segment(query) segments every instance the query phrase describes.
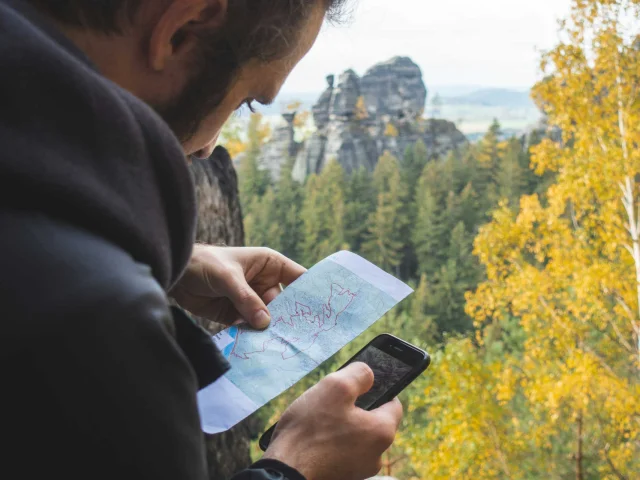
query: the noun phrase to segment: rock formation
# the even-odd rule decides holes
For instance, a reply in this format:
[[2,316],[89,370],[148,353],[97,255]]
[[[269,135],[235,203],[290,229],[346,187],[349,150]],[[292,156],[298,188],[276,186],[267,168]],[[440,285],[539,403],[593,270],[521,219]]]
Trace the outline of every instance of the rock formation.
[[[283,113],[284,122],[274,128],[268,143],[263,146],[259,160],[262,169],[269,171],[274,179],[280,178],[280,171],[286,162],[287,158],[294,157],[297,153],[299,145],[295,142],[294,135],[294,125],[295,113]],[[236,159],[239,165],[241,161],[241,157]]]
[[434,158],[441,155],[467,142],[465,136],[450,122],[438,119],[426,119],[422,117],[427,97],[427,90],[424,84],[420,68],[408,57],[396,57],[388,61],[375,65],[361,79],[353,70],[348,70],[336,79],[333,75],[327,76],[327,88],[321,95],[312,110],[316,131],[304,142],[299,144],[294,141],[293,115],[287,114],[285,123],[275,129],[272,138],[262,151],[259,161],[261,168],[269,171],[274,179],[279,178],[281,167],[288,158],[295,158],[293,177],[301,182],[310,174],[320,172],[330,161],[338,161],[348,173],[362,167],[373,170],[380,156],[387,150],[401,159],[405,149],[421,138]]
[[339,78],[337,87],[332,92],[329,107],[329,119],[332,120],[338,119],[343,120],[349,120],[353,118],[358,101],[361,95],[360,86],[360,80],[357,74],[352,70],[346,70]]
[[326,79],[328,87],[318,100],[312,111],[315,124],[317,129],[324,129],[329,121],[330,108],[333,95],[334,85],[335,79],[334,75],[328,75]]
[[420,68],[410,59],[406,57],[395,57],[389,61],[378,64],[368,70],[361,80],[361,92],[364,97],[369,114],[375,116],[388,115],[398,117],[415,118],[423,113],[427,97],[427,90],[425,86]]
[[[218,147],[208,160],[194,160],[191,169],[196,187],[198,211],[197,241],[212,244],[223,244],[231,246],[242,246],[244,242],[244,234],[241,210],[238,193],[237,177],[229,155],[224,148]],[[259,428],[254,419],[250,418],[227,433],[207,437],[207,453],[211,480],[218,480],[230,477],[250,464],[249,443],[251,438],[257,434]],[[204,327],[213,333],[217,333],[221,327],[202,322]]]

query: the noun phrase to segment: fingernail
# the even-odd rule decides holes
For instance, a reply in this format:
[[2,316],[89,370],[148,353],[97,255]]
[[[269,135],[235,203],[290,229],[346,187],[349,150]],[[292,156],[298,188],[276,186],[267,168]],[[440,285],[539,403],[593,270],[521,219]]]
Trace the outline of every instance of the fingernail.
[[257,312],[254,317],[254,327],[259,328],[263,329],[268,327],[270,322],[270,317],[268,313],[263,310]]

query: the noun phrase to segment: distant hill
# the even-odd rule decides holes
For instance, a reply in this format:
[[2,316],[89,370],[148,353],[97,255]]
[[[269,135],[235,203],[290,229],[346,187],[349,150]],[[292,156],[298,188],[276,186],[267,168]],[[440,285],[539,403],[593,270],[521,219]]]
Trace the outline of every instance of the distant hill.
[[470,105],[490,107],[527,108],[536,108],[532,100],[531,100],[529,91],[521,91],[497,88],[491,88],[477,90],[463,95],[447,97],[442,98],[445,105]]
[[[541,113],[529,97],[530,93],[528,89],[489,87],[462,85],[434,85],[429,91],[425,113],[426,117],[445,119],[455,123],[458,128],[473,141],[485,134],[494,119],[498,119],[507,135],[524,131],[539,120]],[[257,110],[275,125],[282,122],[281,114],[285,111],[287,106],[295,102],[301,102],[300,111],[310,111],[320,94],[316,92],[283,92],[270,107],[258,106]],[[436,95],[442,99],[441,106],[436,109],[431,103]],[[248,114],[245,110],[241,117],[246,120]]]
[[[510,108],[536,108],[530,97],[530,92],[526,90],[518,90],[502,88],[486,88],[470,85],[440,85],[429,88],[429,102],[437,95],[441,98],[444,105],[453,106],[501,107]],[[258,111],[264,115],[269,116],[274,115],[278,116],[286,110],[287,106],[295,102],[301,102],[300,111],[310,110],[320,93],[315,92],[284,92],[279,95],[274,103],[269,106],[258,106]],[[426,109],[429,110],[429,104]]]
[[486,86],[467,84],[437,84],[433,85],[428,85],[429,95],[430,98],[437,94],[441,97],[454,97],[466,95],[482,89],[495,88]]
[[283,92],[276,99],[272,105],[267,106],[257,105],[257,111],[266,116],[279,115],[286,111],[288,106],[295,103],[300,103],[301,105],[298,111],[310,111],[313,105],[316,101],[320,93],[316,92],[301,92],[297,93]]
[[[503,140],[507,140],[514,136],[517,137],[523,135],[523,130],[519,129],[508,128],[506,129],[502,129],[500,138]],[[476,142],[480,140],[484,137],[486,133],[485,131],[480,131],[482,132],[470,133],[466,134],[467,139],[471,142]]]

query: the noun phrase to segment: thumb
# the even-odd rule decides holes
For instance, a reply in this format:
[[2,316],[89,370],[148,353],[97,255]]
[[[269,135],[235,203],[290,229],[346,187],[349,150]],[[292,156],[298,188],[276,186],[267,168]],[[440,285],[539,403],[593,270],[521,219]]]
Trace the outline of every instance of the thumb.
[[372,387],[374,383],[374,374],[370,367],[366,364],[361,362],[356,362],[350,364],[338,371],[328,376],[327,378],[331,377],[335,387],[337,387],[338,393],[341,396],[349,403],[354,403],[359,396],[369,391]]
[[269,312],[265,304],[254,290],[248,284],[243,276],[234,278],[230,283],[228,289],[228,296],[241,317],[252,327],[258,329],[264,329],[268,327],[271,319]]

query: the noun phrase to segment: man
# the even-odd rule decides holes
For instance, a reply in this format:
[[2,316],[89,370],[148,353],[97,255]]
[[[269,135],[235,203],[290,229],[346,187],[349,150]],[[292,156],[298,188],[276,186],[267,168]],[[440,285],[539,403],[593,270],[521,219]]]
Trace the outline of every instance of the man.
[[[4,309],[1,350],[3,465],[8,478],[157,479],[207,479],[203,441],[196,405],[196,392],[223,374],[227,366],[206,336],[180,310],[168,308],[167,292],[186,310],[227,323],[243,320],[259,329],[270,322],[266,304],[278,294],[278,284],[292,282],[304,269],[276,253],[262,249],[193,248],[194,195],[184,154],[209,157],[224,121],[242,104],[272,102],[288,74],[313,45],[326,16],[337,13],[339,0],[0,0],[0,306]],[[372,371],[360,363],[324,379],[290,407],[264,458],[235,479],[362,479],[379,470],[381,455],[392,442],[402,411],[397,400],[372,413],[356,409],[353,401],[372,386]]]

